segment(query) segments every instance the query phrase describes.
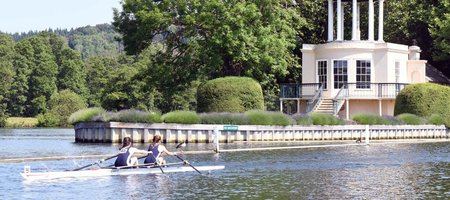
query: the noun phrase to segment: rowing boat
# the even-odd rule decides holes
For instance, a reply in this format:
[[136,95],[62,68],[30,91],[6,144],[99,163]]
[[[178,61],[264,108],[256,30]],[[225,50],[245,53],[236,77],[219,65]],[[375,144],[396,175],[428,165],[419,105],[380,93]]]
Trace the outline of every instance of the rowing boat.
[[31,168],[28,166],[24,166],[24,172],[20,173],[23,178],[27,180],[34,180],[51,179],[66,178],[89,177],[109,176],[124,175],[151,174],[172,173],[181,172],[204,171],[221,170],[225,168],[225,166],[221,165],[215,166],[198,166],[194,168],[189,166],[172,166],[162,167],[162,169],[158,167],[150,167],[128,168],[91,168],[87,170],[77,171],[70,171],[48,172],[31,172]]

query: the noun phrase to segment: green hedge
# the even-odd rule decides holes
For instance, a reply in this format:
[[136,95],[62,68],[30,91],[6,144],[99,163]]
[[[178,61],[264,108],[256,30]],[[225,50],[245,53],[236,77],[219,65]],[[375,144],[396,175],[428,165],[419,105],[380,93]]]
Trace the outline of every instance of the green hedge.
[[198,115],[197,113],[190,111],[173,111],[175,112],[170,112],[163,115],[162,117],[162,121],[165,123],[170,123],[189,124],[200,124],[202,120]]
[[311,113],[310,115],[314,125],[343,125],[345,124],[344,120],[338,118],[334,116],[329,114],[319,113]]
[[158,123],[162,122],[160,113],[151,112],[147,112],[136,110],[130,109],[132,110],[122,110],[116,113],[106,113],[105,119],[108,121],[128,122],[139,123]]
[[309,126],[314,124],[312,119],[311,116],[303,114],[299,114],[301,115],[294,115],[293,118],[296,122],[297,125]]
[[404,122],[404,124],[411,125],[418,125],[425,124],[426,122],[426,120],[416,115],[408,113],[404,113],[396,116]]
[[200,85],[197,92],[197,112],[243,112],[251,110],[264,110],[264,100],[262,90],[260,84],[252,78],[244,77],[225,77],[208,81]]
[[445,125],[450,128],[450,87],[440,85],[432,83],[421,83],[419,84],[413,84],[408,86],[401,90],[399,94],[396,99],[394,114],[396,115],[404,113],[409,113],[417,115],[423,117],[427,117],[433,114],[441,115],[444,120]]
[[434,114],[432,115],[427,118],[427,122],[428,124],[439,125],[444,125],[445,123],[445,121],[441,115],[437,114]]
[[394,117],[389,118],[371,114],[355,114],[357,115],[353,115],[352,120],[354,120],[357,124],[366,125],[388,125],[401,124],[401,122],[397,119]]
[[248,119],[244,114],[245,113],[234,113],[224,112],[222,113],[202,113],[199,115],[202,120],[202,124],[226,124],[241,125],[245,125],[249,124]]
[[252,110],[254,111],[249,111],[245,112],[246,117],[247,116],[249,123],[249,125],[279,125],[283,126],[292,125],[296,124],[295,120],[293,119],[289,116],[280,112],[260,111]]
[[94,108],[89,108],[83,109],[71,114],[68,120],[69,124],[71,124],[73,125],[80,122],[87,122],[94,121],[93,118],[93,117],[97,115],[101,115],[105,113],[106,111],[102,108],[96,107],[92,107]]

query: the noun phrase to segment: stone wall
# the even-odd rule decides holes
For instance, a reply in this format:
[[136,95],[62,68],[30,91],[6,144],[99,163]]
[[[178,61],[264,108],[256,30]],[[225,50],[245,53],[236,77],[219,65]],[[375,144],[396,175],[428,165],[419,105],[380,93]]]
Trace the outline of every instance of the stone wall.
[[369,135],[369,140],[394,139],[408,139],[449,138],[450,133],[444,126],[426,125],[399,125],[395,126],[373,125],[317,126],[264,126],[242,125],[237,126],[231,125],[209,125],[197,124],[193,125],[175,124],[154,124],[132,123],[110,122],[105,123],[99,122],[91,122],[87,123],[79,123],[75,125],[75,138],[76,142],[120,143],[124,137],[131,137],[133,142],[150,143],[154,135],[161,135],[164,143],[176,143],[184,141],[191,143],[213,143],[215,136],[215,128],[220,142],[247,141],[302,141],[325,140],[355,140],[359,138],[364,139],[366,128],[368,128]]

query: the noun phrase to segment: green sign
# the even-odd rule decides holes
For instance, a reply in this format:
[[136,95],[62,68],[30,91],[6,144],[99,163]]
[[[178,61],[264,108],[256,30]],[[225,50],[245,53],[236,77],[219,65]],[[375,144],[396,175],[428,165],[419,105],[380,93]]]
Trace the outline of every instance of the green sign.
[[227,125],[223,126],[223,131],[238,131],[238,126],[232,125]]

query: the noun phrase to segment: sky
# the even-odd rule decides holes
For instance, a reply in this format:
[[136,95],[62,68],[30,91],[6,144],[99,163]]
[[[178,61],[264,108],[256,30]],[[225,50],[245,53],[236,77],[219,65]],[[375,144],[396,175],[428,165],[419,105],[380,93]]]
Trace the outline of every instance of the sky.
[[116,8],[121,9],[120,0],[0,0],[0,31],[9,33],[22,32],[27,32],[31,30],[41,31],[50,28],[55,29],[60,28],[62,29],[67,28],[67,29],[106,23],[111,23],[113,19],[113,13],[112,8]]

